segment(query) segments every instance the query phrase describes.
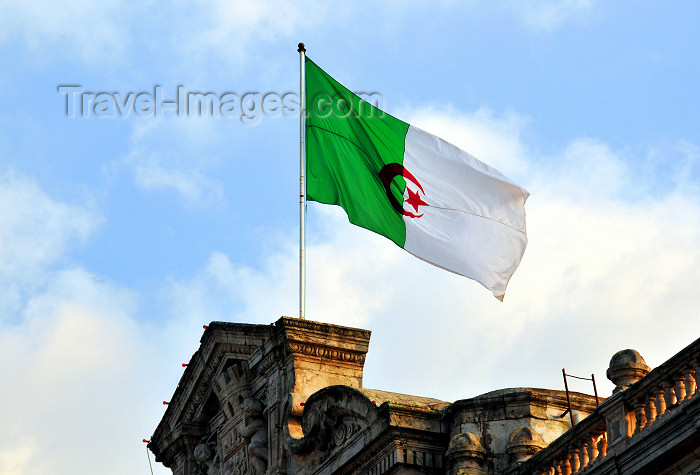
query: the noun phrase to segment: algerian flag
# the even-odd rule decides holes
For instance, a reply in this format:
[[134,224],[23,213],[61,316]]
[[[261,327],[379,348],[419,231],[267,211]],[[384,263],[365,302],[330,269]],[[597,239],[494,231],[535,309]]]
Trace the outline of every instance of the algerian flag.
[[529,193],[496,170],[447,142],[379,110],[351,92],[306,57],[306,151],[307,199],[323,203],[338,205],[345,210],[351,223],[381,234],[417,257],[437,266],[478,281],[502,301],[509,280],[519,264],[527,243],[524,205]]

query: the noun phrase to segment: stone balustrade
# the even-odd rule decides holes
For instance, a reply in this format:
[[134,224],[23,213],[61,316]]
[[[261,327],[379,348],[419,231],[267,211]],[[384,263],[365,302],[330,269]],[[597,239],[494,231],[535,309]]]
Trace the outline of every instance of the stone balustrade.
[[692,406],[695,414],[700,398],[698,383],[700,376],[700,338],[650,373],[639,353],[633,350],[623,350],[613,357],[607,376],[617,385],[613,395],[601,404],[593,413],[547,447],[522,464],[508,468],[504,473],[508,475],[569,475],[581,473],[624,473],[603,466],[616,464],[612,456],[627,450],[638,441],[644,438],[667,421],[684,412],[688,412],[687,407]]

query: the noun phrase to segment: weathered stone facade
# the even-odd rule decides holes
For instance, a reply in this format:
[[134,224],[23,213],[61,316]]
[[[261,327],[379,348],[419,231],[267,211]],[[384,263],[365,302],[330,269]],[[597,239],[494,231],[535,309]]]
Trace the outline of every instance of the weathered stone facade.
[[[617,383],[616,393],[597,408],[594,397],[571,392],[574,420],[582,421],[571,431],[567,399],[563,391],[527,388],[504,389],[452,403],[439,400],[362,388],[362,373],[370,337],[369,331],[284,317],[270,326],[212,322],[204,332],[199,349],[192,357],[162,419],[148,444],[158,460],[178,475],[279,474],[447,474],[451,475],[597,473],[688,473],[700,457],[687,445],[697,442],[698,422],[695,376],[698,352],[691,349],[690,362],[673,365],[673,374],[652,378],[659,368],[643,378],[649,370],[638,354],[629,349],[614,356],[608,375]],[[640,423],[630,411],[650,411],[642,428],[683,406],[683,418],[668,417],[670,431],[679,441],[673,453],[681,457],[676,463],[680,471],[654,472],[594,471],[606,463],[606,453],[617,447],[628,447]],[[685,382],[682,392],[670,383],[680,379]],[[657,428],[667,424],[654,422]]]

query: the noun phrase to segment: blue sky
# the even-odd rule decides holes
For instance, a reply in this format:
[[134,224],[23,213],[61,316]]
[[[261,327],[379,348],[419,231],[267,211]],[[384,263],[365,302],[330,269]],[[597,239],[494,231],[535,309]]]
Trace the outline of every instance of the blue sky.
[[583,376],[595,372],[604,395],[613,389],[604,376],[611,354],[626,347],[637,349],[655,367],[699,336],[700,260],[700,48],[698,3],[600,2],[594,0],[464,1],[311,2],[255,1],[144,2],[69,0],[64,2],[0,0],[0,280],[5,290],[0,296],[0,471],[4,474],[149,473],[141,438],[149,438],[180,378],[182,363],[196,350],[203,325],[213,320],[266,323],[297,314],[298,117],[268,117],[258,111],[252,125],[233,117],[187,116],[167,112],[157,116],[67,117],[62,85],[80,85],[84,92],[126,95],[161,88],[165,99],[174,99],[178,85],[199,92],[281,94],[298,91],[299,60],[295,45],[303,40],[312,59],[351,90],[380,93],[386,111],[457,144],[527,188],[529,246],[502,304],[476,283],[420,262],[380,237],[350,225],[339,209],[309,204],[309,319],[367,328],[374,331],[365,370],[365,387],[456,400],[506,386],[562,387],[560,368]]

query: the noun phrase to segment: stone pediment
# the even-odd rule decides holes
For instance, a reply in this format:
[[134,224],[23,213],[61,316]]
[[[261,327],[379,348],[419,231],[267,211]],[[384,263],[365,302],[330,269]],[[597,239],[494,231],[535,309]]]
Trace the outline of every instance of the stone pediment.
[[156,456],[156,460],[167,466],[174,462],[174,457],[184,449],[193,452],[202,439],[208,437],[207,430],[212,418],[219,417],[225,420],[230,411],[220,396],[225,392],[232,393],[231,384],[249,391],[250,383],[248,362],[270,336],[271,332],[274,328],[268,325],[252,325],[212,322],[203,333],[199,350],[193,355],[187,365],[176,390],[169,402],[162,420],[152,437],[149,446]]

